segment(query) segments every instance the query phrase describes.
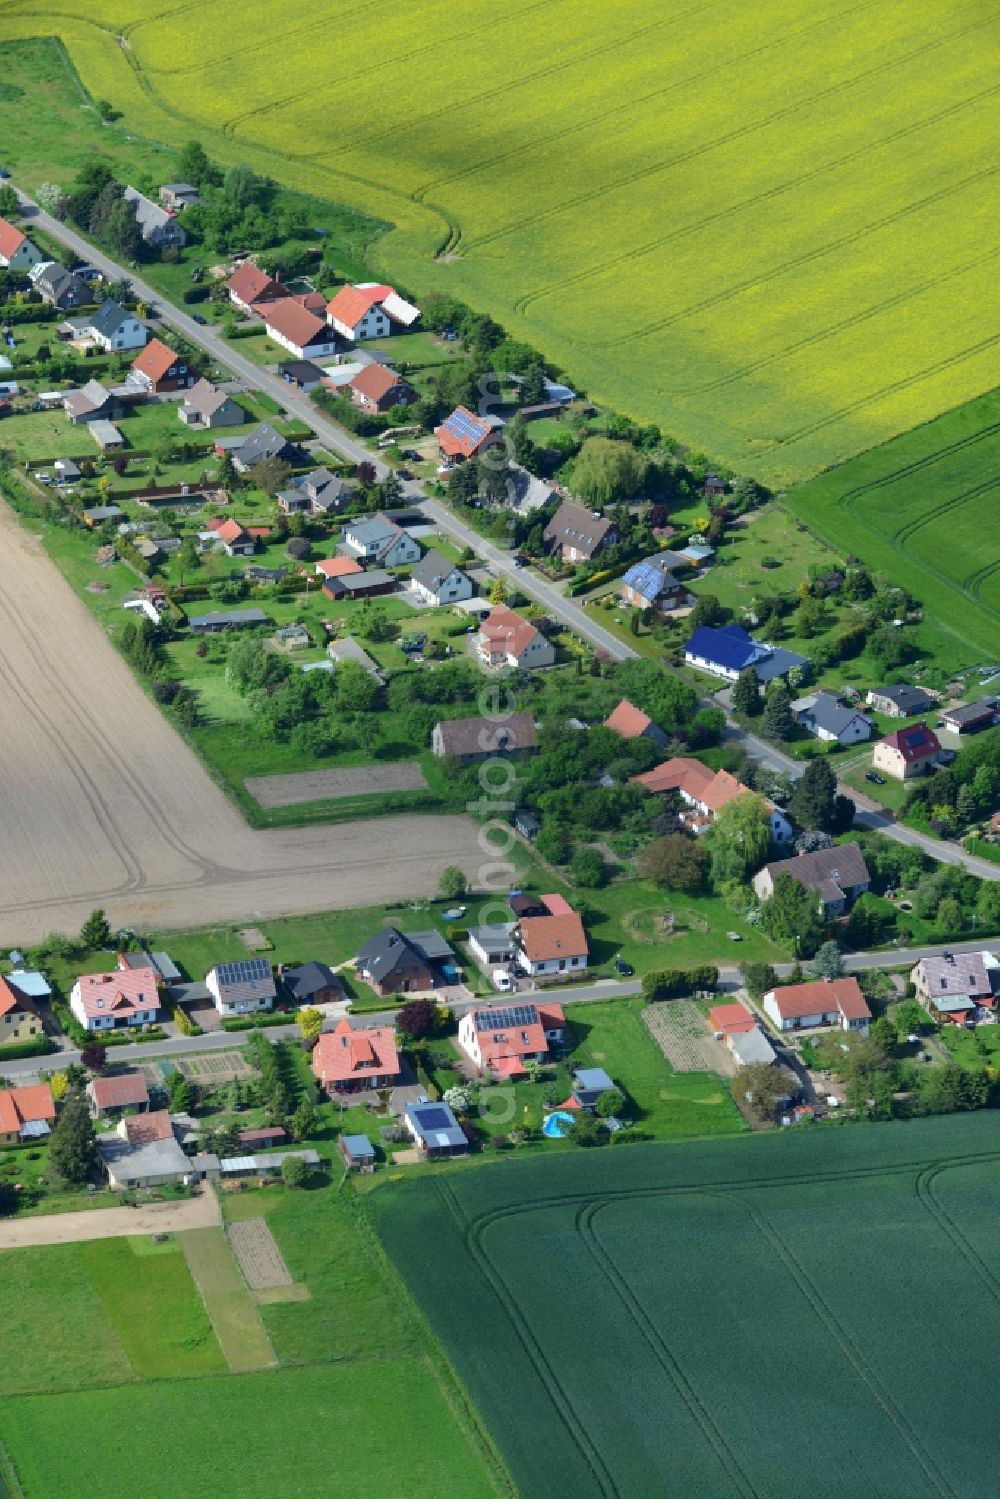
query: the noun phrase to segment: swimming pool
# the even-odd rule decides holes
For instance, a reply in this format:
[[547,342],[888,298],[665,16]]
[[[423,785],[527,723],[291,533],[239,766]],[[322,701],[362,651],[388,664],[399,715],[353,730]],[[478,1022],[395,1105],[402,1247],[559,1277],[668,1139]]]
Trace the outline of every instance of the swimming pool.
[[547,1137],[558,1139],[566,1136],[574,1121],[574,1115],[568,1111],[557,1111],[545,1117],[541,1132]]

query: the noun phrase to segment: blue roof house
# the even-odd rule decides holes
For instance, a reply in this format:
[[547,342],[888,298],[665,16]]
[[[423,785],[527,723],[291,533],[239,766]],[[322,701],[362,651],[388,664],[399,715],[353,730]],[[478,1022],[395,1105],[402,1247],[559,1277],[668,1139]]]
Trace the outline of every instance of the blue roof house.
[[755,641],[742,625],[730,624],[722,627],[698,626],[684,647],[685,662],[697,669],[734,683],[743,670],[753,665],[763,685],[778,677],[784,677],[795,667],[807,673],[810,667],[809,659],[792,651]]

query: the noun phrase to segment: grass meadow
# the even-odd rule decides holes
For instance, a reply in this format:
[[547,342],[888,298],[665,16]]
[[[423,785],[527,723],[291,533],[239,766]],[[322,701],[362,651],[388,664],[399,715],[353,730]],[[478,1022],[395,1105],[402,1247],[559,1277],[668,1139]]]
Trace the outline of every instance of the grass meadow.
[[[350,7],[334,19],[337,69],[329,70],[330,15],[320,0],[305,0],[283,17],[280,57],[271,43],[274,7],[251,0],[237,36],[222,0],[151,12],[137,0],[83,0],[68,14],[45,0],[27,0],[0,13],[0,40],[57,34],[89,93],[122,109],[122,122],[101,132],[113,152],[137,135],[136,152],[163,162],[152,143],[200,138],[221,161],[246,160],[303,191],[396,225],[373,246],[377,266],[417,292],[451,291],[498,317],[567,370],[591,394],[778,486],[804,478],[996,385],[1000,333],[984,314],[997,271],[994,237],[997,15],[978,0],[932,0],[918,11],[898,0],[847,7],[792,0],[784,5],[628,0],[613,8],[582,0],[569,23],[555,0],[517,0],[484,26],[474,0],[406,0],[395,8],[390,43],[365,7]],[[1,104],[6,154],[29,185],[62,169],[64,137],[33,121],[25,98]],[[92,104],[76,96],[77,120],[92,127]],[[447,55],[462,56],[460,69],[436,66]]]
[[993,392],[864,454],[794,490],[787,499],[793,513],[832,545],[848,543],[865,561],[908,589],[922,602],[927,618],[973,651],[978,662],[996,662],[1000,638],[1000,532],[996,520],[1000,481],[1000,393]]
[[848,1453],[851,1493],[881,1496],[986,1495],[996,1483],[988,1417],[975,1401],[943,1402],[940,1391],[961,1387],[968,1369],[992,1358],[1000,1328],[996,1283],[1000,1258],[993,1226],[1000,1203],[1000,1134],[988,1114],[861,1130],[837,1125],[674,1148],[652,1144],[563,1154],[491,1171],[469,1171],[412,1184],[385,1183],[368,1199],[384,1240],[491,1427],[523,1499],[570,1492],[579,1499],[685,1492],[707,1499],[787,1493],[807,1482],[814,1499],[842,1499]]

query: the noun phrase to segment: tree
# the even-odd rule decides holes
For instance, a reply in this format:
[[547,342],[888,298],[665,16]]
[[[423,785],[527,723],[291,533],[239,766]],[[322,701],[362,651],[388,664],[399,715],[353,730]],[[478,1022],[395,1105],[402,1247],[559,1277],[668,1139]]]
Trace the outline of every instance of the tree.
[[710,861],[708,852],[696,839],[680,833],[673,833],[653,840],[639,854],[636,860],[637,871],[644,877],[671,890],[696,891],[704,887]]
[[886,1015],[882,1015],[872,1021],[869,1029],[869,1033],[873,1040],[888,1053],[895,1047],[898,1041],[898,1033],[893,1019]]
[[928,1026],[928,1014],[915,998],[903,1002],[896,1008],[894,1016],[898,1034],[908,1036],[912,1034],[918,1035]]
[[143,251],[144,243],[132,203],[120,199],[112,208],[105,222],[104,237],[119,257],[127,262],[132,263],[139,259]]
[[468,880],[461,868],[455,865],[449,865],[442,871],[438,884],[439,893],[446,899],[454,900],[467,893],[468,885]]
[[198,568],[202,564],[197,543],[194,537],[188,536],[183,540],[177,555],[177,564],[179,577],[183,587],[184,574]]
[[107,1056],[107,1047],[98,1041],[92,1041],[83,1046],[80,1054],[82,1064],[91,1072],[96,1075],[102,1071],[105,1065]]
[[99,908],[94,910],[81,927],[80,944],[82,948],[90,950],[109,947],[112,940],[112,932],[104,910]]
[[21,211],[17,195],[12,187],[5,182],[0,188],[0,216],[9,220],[19,215]]
[[503,604],[507,597],[507,588],[502,576],[495,577],[490,585],[488,593],[488,600],[492,605],[497,606]]
[[268,457],[260,460],[249,469],[248,476],[253,485],[262,490],[269,498],[273,498],[278,492],[287,486],[292,475],[292,466],[282,459],[275,457]]
[[811,972],[818,978],[832,980],[842,977],[845,970],[843,958],[836,942],[831,939],[822,943],[815,955],[810,965]]
[[625,1105],[625,1096],[616,1086],[604,1091],[597,1100],[595,1107],[595,1111],[600,1118],[605,1119],[618,1116],[623,1112]]
[[750,666],[742,671],[733,687],[731,698],[733,710],[747,717],[755,717],[759,715],[763,706],[758,675],[754,667]]
[[402,1034],[414,1040],[424,1039],[434,1033],[438,1024],[438,1007],[429,999],[413,999],[404,1004],[398,1012],[396,1018],[397,1027]]
[[558,823],[549,822],[542,826],[535,840],[535,847],[540,857],[553,864],[565,864],[572,853],[572,840],[567,830]]
[[599,888],[605,885],[608,879],[608,870],[604,858],[597,849],[589,847],[580,847],[573,855],[569,864],[569,873],[575,884],[590,888]]
[[944,935],[960,933],[966,927],[966,922],[960,902],[953,896],[947,895],[940,902],[937,912],[935,924],[940,932]]
[[579,1110],[569,1131],[569,1137],[574,1143],[585,1147],[596,1146],[606,1143],[609,1137],[607,1131],[589,1111],[585,1109]]
[[590,503],[599,506],[633,499],[639,492],[644,481],[644,462],[631,446],[621,442],[596,437],[585,440],[573,465],[572,488],[577,494]]
[[721,604],[716,596],[709,594],[704,594],[700,598],[688,618],[687,625],[693,630],[702,626],[712,627],[724,623],[728,616],[728,611]]
[[48,1080],[53,1099],[56,1104],[60,1103],[67,1093],[69,1086],[69,1079],[65,1071],[59,1071],[52,1074]]
[[209,159],[203,146],[197,141],[189,141],[184,147],[177,160],[176,168],[178,181],[190,183],[200,188],[219,184],[222,180],[220,171]]
[[456,1116],[468,1116],[472,1103],[472,1095],[469,1088],[461,1085],[455,1085],[444,1091],[443,1100],[452,1110]]
[[777,973],[771,964],[760,962],[744,962],[739,965],[740,974],[749,993],[754,998],[759,999],[775,987],[777,983]]
[[322,1013],[316,1008],[312,1006],[305,1006],[298,1011],[296,1018],[303,1040],[307,1042],[314,1041],[322,1031],[324,1020]]
[[293,1139],[298,1143],[315,1135],[318,1123],[318,1118],[316,1110],[309,1098],[303,1098],[297,1106],[291,1117],[290,1126]]
[[804,829],[832,832],[836,816],[836,778],[833,770],[825,759],[811,759],[795,785],[789,803],[789,810],[796,823]]
[[756,1117],[763,1121],[772,1119],[781,1099],[789,1095],[793,1090],[788,1074],[781,1068],[762,1062],[754,1062],[738,1068],[732,1085],[734,1097],[749,1104]]
[[793,731],[794,723],[791,711],[791,694],[783,682],[777,680],[769,688],[764,708],[762,723],[763,732],[768,737],[782,741],[789,739]]
[[308,1165],[299,1155],[290,1154],[283,1157],[281,1169],[282,1179],[287,1187],[295,1189],[302,1186],[310,1174]]
[[92,1123],[84,1094],[75,1091],[67,1097],[50,1136],[48,1156],[49,1165],[67,1182],[79,1185],[89,1180],[97,1167],[97,1154]]
[[794,947],[796,957],[809,957],[818,951],[823,935],[823,925],[818,909],[815,891],[809,890],[784,873],[779,873],[775,881],[772,896],[762,905],[761,924],[771,938],[785,947]]
[[765,862],[770,845],[770,815],[764,800],[755,793],[735,797],[723,806],[705,836],[711,860],[711,881],[716,888],[732,882],[743,883]]
[[65,198],[63,190],[58,184],[51,182],[44,182],[36,189],[35,198],[41,208],[54,216],[61,217]]
[[182,1072],[175,1068],[168,1076],[166,1085],[170,1103],[171,1111],[179,1113],[186,1113],[190,1111],[195,1101],[192,1085]]

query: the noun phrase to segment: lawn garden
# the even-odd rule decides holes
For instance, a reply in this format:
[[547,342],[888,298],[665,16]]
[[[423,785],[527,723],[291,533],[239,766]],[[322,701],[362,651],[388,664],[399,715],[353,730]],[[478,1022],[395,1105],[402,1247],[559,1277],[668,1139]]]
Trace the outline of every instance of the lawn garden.
[[[992,1224],[1000,1199],[997,1134],[990,1115],[862,1129],[833,1126],[669,1149],[659,1144],[562,1153],[496,1170],[436,1175],[431,1183],[384,1183],[368,1200],[384,1241],[490,1423],[524,1499],[553,1494],[641,1496],[680,1486],[707,1499],[787,1492],[806,1474],[816,1499],[841,1499],[844,1451],[850,1449],[854,1489],[868,1493],[987,1493],[992,1482],[991,1451],[975,1408],[944,1409],[935,1394],[975,1359],[988,1359],[1000,1327],[992,1286],[1000,1266]],[[795,1380],[787,1379],[789,1350],[794,1348]]]

